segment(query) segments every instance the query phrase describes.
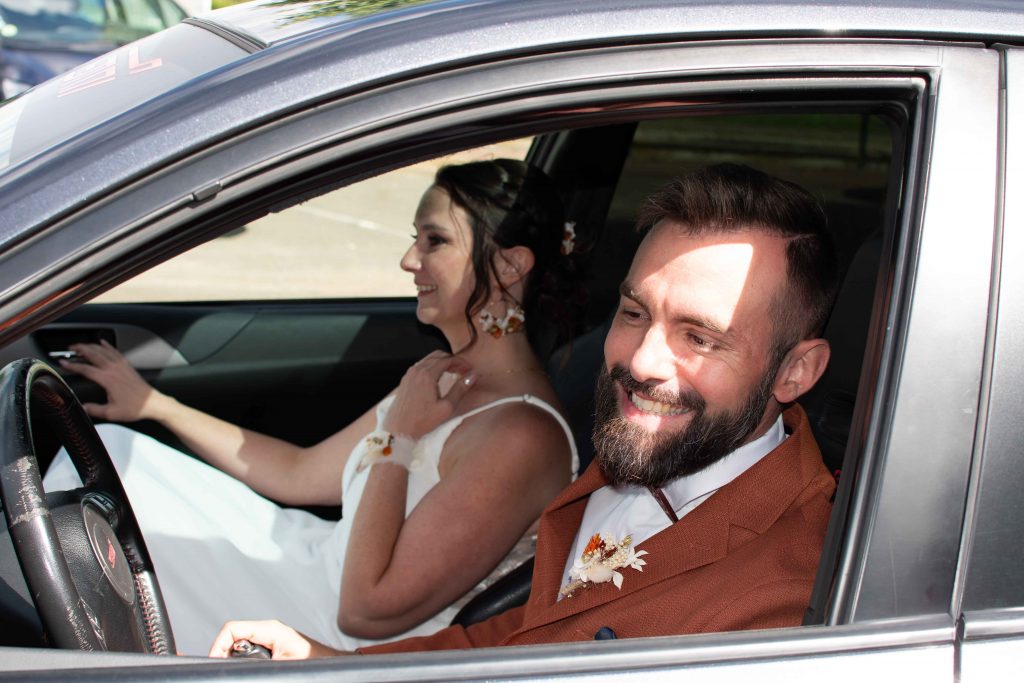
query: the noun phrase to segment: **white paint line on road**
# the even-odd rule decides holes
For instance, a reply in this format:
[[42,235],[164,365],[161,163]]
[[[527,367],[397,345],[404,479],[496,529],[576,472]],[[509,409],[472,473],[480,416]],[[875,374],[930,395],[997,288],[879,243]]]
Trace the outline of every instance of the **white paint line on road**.
[[378,231],[382,226],[372,221],[364,219],[358,218],[334,211],[304,204],[296,207],[299,210],[314,216],[336,222],[343,223],[371,231]]

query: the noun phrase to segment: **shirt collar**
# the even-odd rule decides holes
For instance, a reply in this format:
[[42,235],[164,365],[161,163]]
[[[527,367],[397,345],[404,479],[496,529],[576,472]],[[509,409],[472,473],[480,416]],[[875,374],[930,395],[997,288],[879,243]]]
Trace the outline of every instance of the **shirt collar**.
[[663,494],[679,516],[689,504],[706,496],[732,481],[781,444],[786,438],[781,414],[764,434],[753,441],[743,445],[699,472],[676,479],[662,487]]

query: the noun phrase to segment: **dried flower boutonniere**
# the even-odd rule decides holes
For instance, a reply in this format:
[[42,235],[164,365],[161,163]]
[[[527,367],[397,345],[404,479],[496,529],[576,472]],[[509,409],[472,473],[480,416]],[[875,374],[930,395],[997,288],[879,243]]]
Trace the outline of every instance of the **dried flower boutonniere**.
[[646,550],[635,551],[632,547],[632,537],[628,535],[618,542],[614,541],[614,536],[608,533],[592,535],[580,558],[576,560],[570,571],[570,580],[559,592],[564,597],[572,597],[576,591],[591,584],[602,583],[612,581],[617,588],[621,590],[623,576],[617,569],[632,568],[642,572],[642,568],[646,563],[641,557],[648,554]]

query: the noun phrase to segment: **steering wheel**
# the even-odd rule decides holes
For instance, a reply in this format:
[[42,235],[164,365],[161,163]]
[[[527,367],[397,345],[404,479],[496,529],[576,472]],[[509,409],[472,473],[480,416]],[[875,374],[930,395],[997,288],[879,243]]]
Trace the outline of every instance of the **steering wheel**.
[[[69,649],[175,654],[173,637],[156,576],[140,530],[111,459],[85,411],[67,384],[51,367],[36,359],[14,360],[0,372],[0,498],[15,551],[45,631],[54,646]],[[32,418],[40,418],[66,449],[84,484],[77,490],[45,494],[32,437]]]

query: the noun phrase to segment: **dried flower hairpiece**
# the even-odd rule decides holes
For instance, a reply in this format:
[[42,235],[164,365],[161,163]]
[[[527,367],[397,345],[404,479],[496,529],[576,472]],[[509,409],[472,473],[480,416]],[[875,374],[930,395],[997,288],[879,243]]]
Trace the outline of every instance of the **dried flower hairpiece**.
[[564,224],[563,237],[561,244],[561,253],[566,256],[571,254],[575,248],[575,241],[576,237],[575,226],[575,222],[571,221],[568,221]]

